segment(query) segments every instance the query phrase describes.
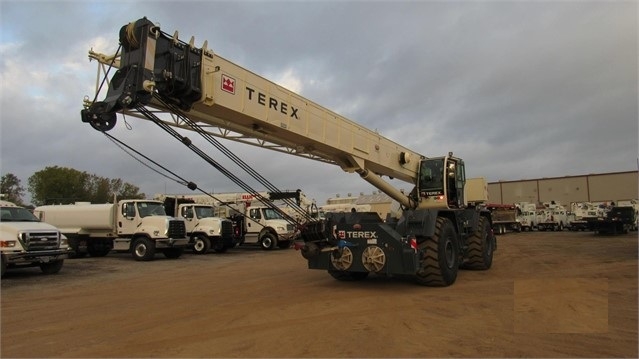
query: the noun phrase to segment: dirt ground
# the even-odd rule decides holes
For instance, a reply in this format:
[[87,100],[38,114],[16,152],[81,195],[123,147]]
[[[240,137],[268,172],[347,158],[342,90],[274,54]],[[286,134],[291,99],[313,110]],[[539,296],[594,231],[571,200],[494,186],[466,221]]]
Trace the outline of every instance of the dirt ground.
[[266,251],[255,248],[235,248],[224,254],[193,255],[189,253],[175,261],[159,257],[153,262],[134,262],[128,254],[112,254],[103,258],[70,259],[58,275],[44,276],[37,268],[9,271],[1,282],[1,357],[429,357],[638,357],[637,286],[637,233],[604,238],[587,232],[531,232],[500,235],[492,269],[485,271],[461,271],[454,285],[444,288],[421,287],[406,279],[372,276],[361,282],[339,282],[323,271],[306,269],[306,261],[294,249]]

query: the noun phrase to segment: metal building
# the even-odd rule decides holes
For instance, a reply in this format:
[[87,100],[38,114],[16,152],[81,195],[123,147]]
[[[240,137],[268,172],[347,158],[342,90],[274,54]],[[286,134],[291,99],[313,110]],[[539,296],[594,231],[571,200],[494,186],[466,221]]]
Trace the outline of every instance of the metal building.
[[489,203],[509,204],[520,202],[540,203],[554,201],[567,205],[573,202],[598,202],[631,200],[639,198],[639,190],[638,171],[621,172],[594,174],[524,180],[491,182],[488,183]]

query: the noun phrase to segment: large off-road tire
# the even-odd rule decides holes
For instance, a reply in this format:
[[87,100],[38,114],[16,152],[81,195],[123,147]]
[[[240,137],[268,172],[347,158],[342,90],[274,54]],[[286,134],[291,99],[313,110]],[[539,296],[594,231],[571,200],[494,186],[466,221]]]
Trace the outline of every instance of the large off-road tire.
[[419,284],[429,286],[449,286],[455,282],[460,264],[460,260],[457,236],[453,225],[449,219],[444,217],[438,217],[436,220],[436,227],[433,236],[426,239],[418,245],[423,254],[420,260],[420,267],[415,275],[415,279]]
[[155,255],[155,244],[156,243],[147,238],[144,237],[134,240],[131,251],[134,259],[138,261],[150,261],[154,259]]
[[193,252],[196,254],[207,254],[211,247],[211,243],[209,238],[207,236],[200,234],[201,235],[197,235],[194,239],[193,246]]
[[328,270],[328,273],[334,278],[341,281],[357,281],[365,279],[370,274],[367,272],[351,272],[336,270]]
[[274,248],[277,244],[277,240],[275,236],[270,233],[265,233],[260,240],[260,245],[262,249],[266,250],[270,250]]
[[167,249],[163,249],[162,252],[166,258],[172,259],[176,259],[180,257],[183,253],[183,248],[165,248]]
[[463,261],[462,268],[466,269],[483,270],[489,269],[491,267],[493,258],[493,252],[495,248],[495,239],[491,233],[488,219],[485,217],[480,217],[477,228],[474,234],[469,238],[468,249]]
[[44,263],[40,264],[40,268],[43,273],[46,274],[54,274],[58,273],[62,269],[64,261],[65,260],[57,260],[48,263]]

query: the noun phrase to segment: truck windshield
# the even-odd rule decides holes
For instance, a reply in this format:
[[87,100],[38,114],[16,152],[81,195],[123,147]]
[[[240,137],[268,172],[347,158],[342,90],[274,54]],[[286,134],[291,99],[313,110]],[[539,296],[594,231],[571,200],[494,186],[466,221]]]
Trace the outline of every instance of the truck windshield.
[[264,219],[268,220],[277,219],[283,219],[282,215],[278,212],[275,210],[271,208],[264,208],[263,211],[264,215]]
[[425,195],[434,195],[443,194],[444,162],[444,158],[438,158],[434,159],[429,159],[421,161],[419,177],[419,188],[420,192],[426,192]]
[[143,218],[143,217],[156,215],[165,216],[166,214],[163,206],[161,203],[153,202],[137,202],[137,207],[139,215]]
[[200,207],[196,206],[195,209],[195,213],[197,218],[204,218],[215,217],[214,213],[214,209],[211,207]]
[[24,208],[18,207],[2,207],[0,210],[0,222],[39,222],[39,219],[28,210]]

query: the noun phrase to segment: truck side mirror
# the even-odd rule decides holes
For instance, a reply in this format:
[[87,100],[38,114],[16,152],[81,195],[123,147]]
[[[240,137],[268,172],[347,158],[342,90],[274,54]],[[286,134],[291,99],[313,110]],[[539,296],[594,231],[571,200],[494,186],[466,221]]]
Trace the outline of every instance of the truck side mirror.
[[123,204],[122,213],[125,218],[129,219],[133,219],[135,216],[135,208],[132,204],[128,203],[124,203],[126,204]]
[[182,217],[184,217],[186,219],[191,220],[193,217],[193,213],[192,209],[188,207],[183,207],[181,211],[182,213]]

